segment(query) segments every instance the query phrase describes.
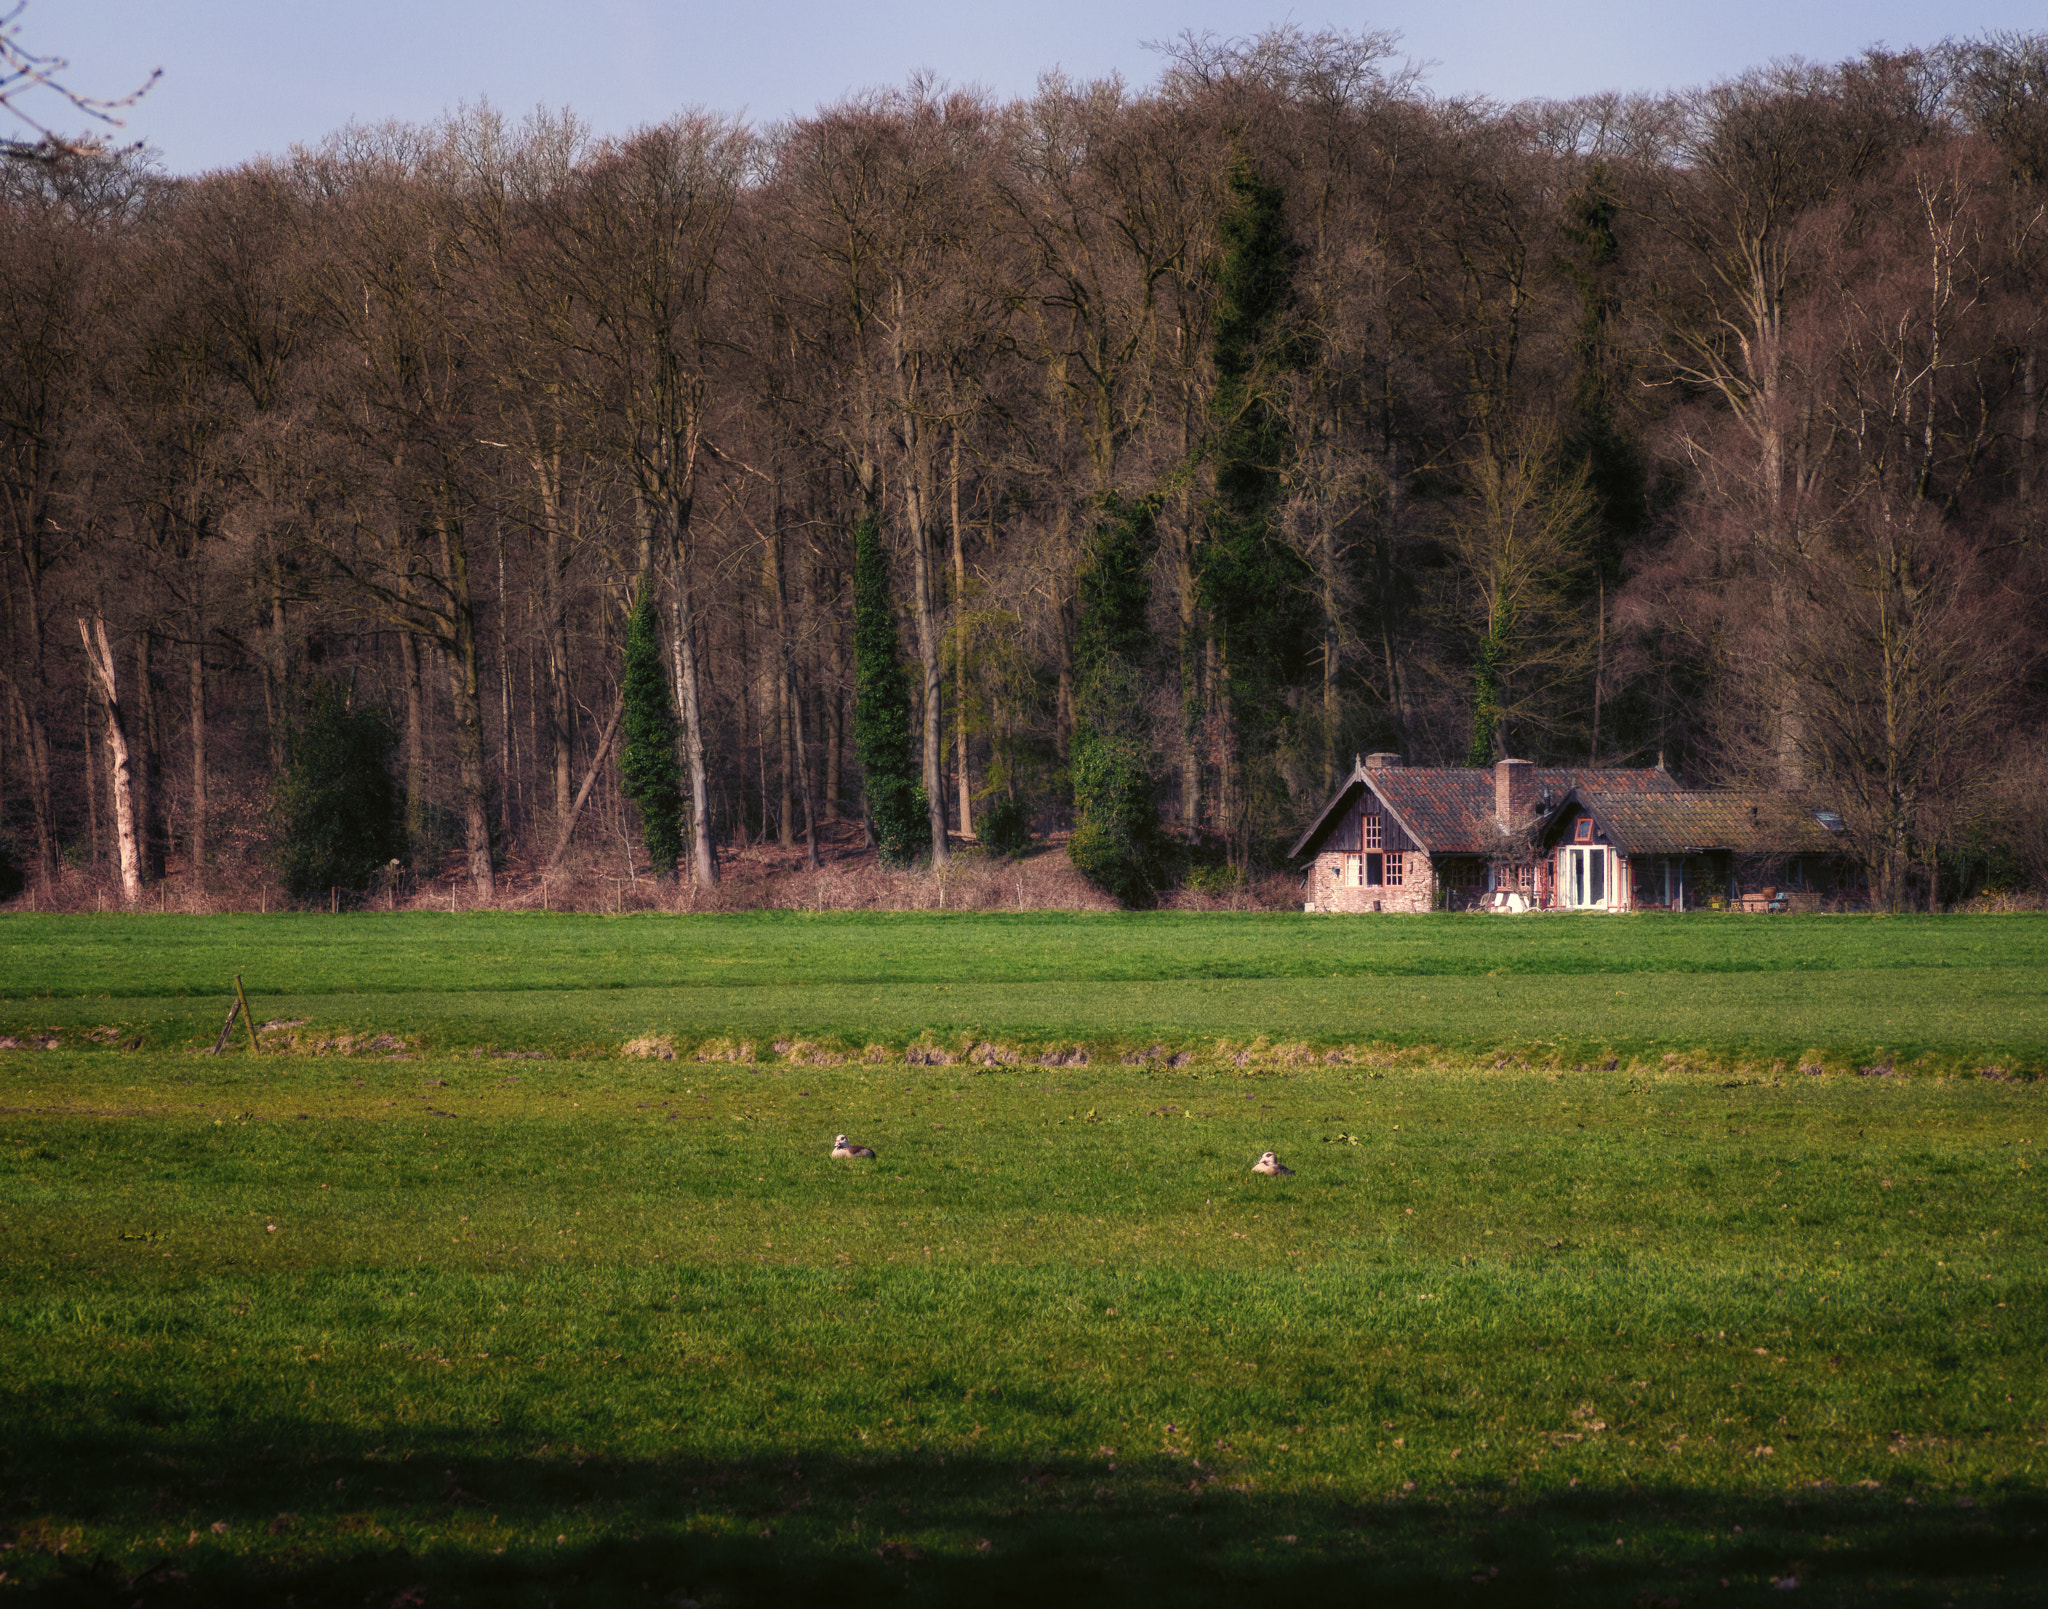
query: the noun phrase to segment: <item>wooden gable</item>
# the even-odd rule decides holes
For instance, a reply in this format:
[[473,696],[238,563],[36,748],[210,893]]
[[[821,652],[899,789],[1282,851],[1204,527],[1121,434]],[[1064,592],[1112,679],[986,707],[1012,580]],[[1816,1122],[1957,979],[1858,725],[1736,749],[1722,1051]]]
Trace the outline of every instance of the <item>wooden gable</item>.
[[1571,845],[1610,845],[1609,835],[1593,815],[1582,805],[1574,803],[1560,816],[1546,836],[1552,845],[1561,847]]
[[1323,852],[1354,854],[1366,852],[1366,817],[1371,816],[1378,820],[1380,842],[1372,847],[1374,852],[1415,853],[1419,848],[1402,829],[1381,800],[1369,788],[1362,791],[1360,799],[1341,815],[1321,845]]

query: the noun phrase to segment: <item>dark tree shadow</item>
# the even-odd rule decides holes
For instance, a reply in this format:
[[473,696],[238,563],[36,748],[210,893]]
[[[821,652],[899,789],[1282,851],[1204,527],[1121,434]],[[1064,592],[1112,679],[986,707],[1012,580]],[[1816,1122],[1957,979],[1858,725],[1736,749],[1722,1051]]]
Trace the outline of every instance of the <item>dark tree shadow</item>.
[[[551,1604],[734,1605],[821,1601],[1042,1606],[1076,1603],[1221,1604],[1277,1592],[1316,1602],[1672,1605],[1745,1602],[1795,1576],[1802,1604],[2048,1603],[2048,1495],[2013,1484],[1972,1501],[1926,1488],[1749,1493],[1676,1489],[1573,1489],[1528,1497],[1494,1483],[1347,1500],[1324,1491],[1279,1490],[1185,1458],[1009,1460],[932,1454],[624,1460],[553,1447],[508,1450],[453,1431],[415,1433],[413,1450],[333,1451],[334,1429],[269,1421],[232,1437],[8,1434],[0,1493],[0,1591],[25,1584],[41,1603],[335,1605]],[[148,1552],[96,1557],[62,1527],[80,1520],[150,1540]]]

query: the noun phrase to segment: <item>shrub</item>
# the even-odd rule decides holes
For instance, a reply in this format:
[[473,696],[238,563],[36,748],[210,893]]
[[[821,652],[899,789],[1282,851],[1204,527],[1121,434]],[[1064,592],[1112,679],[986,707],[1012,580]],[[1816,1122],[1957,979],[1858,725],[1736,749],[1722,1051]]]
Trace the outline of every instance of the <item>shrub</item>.
[[1017,799],[999,799],[985,808],[977,824],[978,835],[981,843],[990,854],[1009,859],[1018,859],[1028,850],[1031,840],[1029,808]]
[[1185,886],[1191,890],[1215,898],[1230,898],[1243,892],[1247,878],[1241,869],[1227,864],[1195,865],[1187,874]]
[[334,888],[358,898],[405,848],[401,815],[389,768],[398,737],[389,713],[380,706],[352,706],[349,689],[331,679],[320,679],[309,688],[290,730],[288,766],[271,787],[271,818],[278,840],[274,855],[277,872],[294,899],[323,901]]

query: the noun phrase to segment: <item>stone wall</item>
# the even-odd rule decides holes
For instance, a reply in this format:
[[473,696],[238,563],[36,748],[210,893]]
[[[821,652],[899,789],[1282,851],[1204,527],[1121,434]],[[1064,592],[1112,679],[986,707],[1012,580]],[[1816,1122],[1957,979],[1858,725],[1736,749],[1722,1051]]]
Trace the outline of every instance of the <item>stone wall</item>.
[[1318,855],[1310,871],[1303,901],[1319,912],[1358,913],[1386,912],[1391,913],[1426,913],[1434,906],[1434,875],[1428,855],[1412,850],[1404,855],[1403,882],[1400,886],[1375,886],[1345,887],[1343,882],[1345,854],[1328,852]]

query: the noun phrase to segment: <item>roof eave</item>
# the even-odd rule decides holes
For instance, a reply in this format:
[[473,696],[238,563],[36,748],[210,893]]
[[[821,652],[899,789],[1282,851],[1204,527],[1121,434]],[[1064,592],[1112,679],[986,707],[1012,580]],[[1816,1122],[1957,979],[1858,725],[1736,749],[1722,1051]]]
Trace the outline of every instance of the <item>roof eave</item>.
[[1311,841],[1326,833],[1335,818],[1346,805],[1352,788],[1366,786],[1362,771],[1355,766],[1319,814],[1290,850],[1287,857],[1290,861],[1298,859],[1308,852]]

